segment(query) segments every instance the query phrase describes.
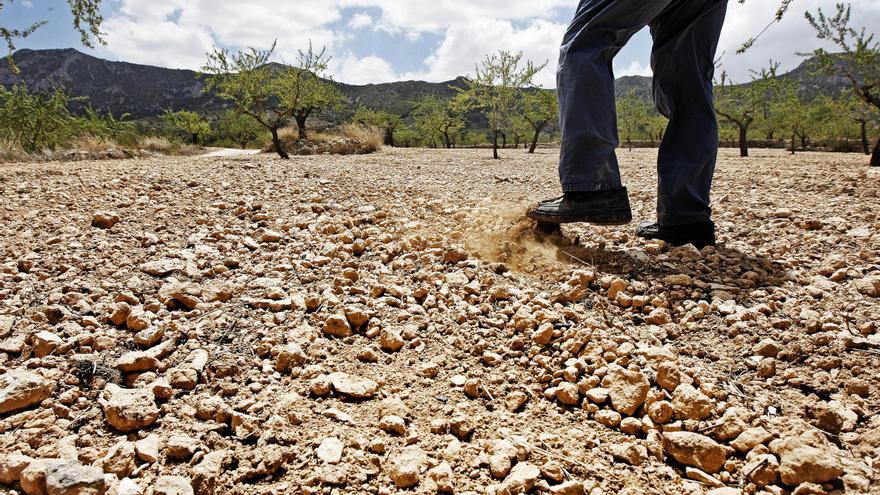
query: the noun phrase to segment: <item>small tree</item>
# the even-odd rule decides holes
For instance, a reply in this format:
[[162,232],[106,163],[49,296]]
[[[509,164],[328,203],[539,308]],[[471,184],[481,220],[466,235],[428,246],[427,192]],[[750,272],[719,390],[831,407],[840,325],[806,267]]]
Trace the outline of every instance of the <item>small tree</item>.
[[245,149],[247,145],[266,133],[264,127],[253,118],[243,114],[234,109],[230,109],[225,112],[219,121],[219,130],[222,135],[241,147],[241,149]]
[[176,111],[166,110],[162,117],[166,124],[177,130],[186,134],[191,140],[191,144],[197,145],[199,141],[199,137],[209,133],[211,131],[209,122],[197,113],[192,111],[184,111],[186,110]]
[[506,129],[510,128],[517,103],[523,90],[534,86],[533,80],[537,73],[545,67],[547,63],[537,66],[530,60],[526,60],[525,65],[521,67],[522,51],[516,54],[502,50],[495,54],[488,56],[476,66],[475,77],[466,81],[467,89],[454,88],[464,95],[462,100],[468,109],[479,109],[488,121],[493,143],[493,158],[498,159],[498,141]]
[[298,128],[298,139],[307,139],[306,121],[317,110],[337,107],[345,98],[329,80],[326,73],[330,57],[325,55],[326,49],[315,52],[310,42],[307,52],[300,51],[297,60],[297,66],[293,71],[296,77],[292,79],[293,87],[289,89],[294,92],[295,107],[293,115]]
[[459,134],[464,127],[464,121],[461,110],[463,100],[459,95],[452,99],[442,99],[435,95],[429,95],[417,102],[411,114],[415,121],[414,127],[436,144],[438,138],[445,148],[453,148],[455,140],[455,136]]
[[[820,7],[815,14],[805,12],[806,19],[815,30],[819,39],[830,41],[843,51],[838,54],[832,54],[823,49],[818,49],[812,53],[816,62],[816,67],[820,72],[831,75],[839,75],[845,77],[851,85],[853,94],[876,111],[880,109],[880,43],[875,40],[873,34],[868,34],[863,26],[860,31],[850,27],[851,8],[849,4],[837,3],[834,17],[827,17]],[[879,137],[871,156],[870,165],[880,167],[880,139]]]
[[376,110],[361,106],[356,111],[352,120],[358,123],[375,127],[384,131],[384,144],[388,146],[395,146],[394,132],[402,123],[401,117],[382,110]]
[[553,121],[559,117],[558,101],[555,92],[541,89],[531,92],[525,92],[522,99],[522,117],[529,125],[533,132],[528,152],[533,154],[537,147],[541,132]]
[[[73,27],[80,35],[82,44],[90,48],[94,47],[94,41],[104,44],[103,33],[99,30],[104,18],[100,13],[100,7],[102,0],[67,0],[73,19]],[[44,20],[35,23],[23,29],[16,29],[0,26],[0,37],[6,42],[8,50],[7,61],[13,72],[17,73],[19,69],[15,66],[12,55],[16,47],[16,40],[27,38],[48,22]],[[0,12],[4,6],[4,2],[0,1]],[[13,0],[9,0],[6,4],[11,4]]]
[[740,156],[748,158],[748,132],[750,127],[755,121],[767,98],[771,98],[777,81],[776,72],[778,65],[771,63],[771,67],[754,74],[753,81],[745,85],[734,85],[728,78],[726,73],[722,71],[720,83],[716,88],[715,95],[715,103],[716,113],[725,119],[737,128],[740,152]]
[[649,139],[652,146],[657,146],[662,142],[668,123],[668,119],[657,112],[655,108],[649,112],[649,116],[644,129]]
[[631,90],[617,101],[617,110],[618,126],[619,132],[626,142],[630,151],[632,150],[632,139],[634,134],[646,126],[649,118],[645,103],[639,98],[635,90]]
[[13,147],[32,153],[47,149],[53,149],[65,142],[73,134],[74,120],[68,109],[68,105],[72,100],[64,88],[60,87],[48,92],[31,94],[23,83],[7,89],[0,85],[0,135]]
[[858,125],[861,148],[865,155],[871,155],[871,149],[868,137],[868,130],[871,126],[876,124],[879,119],[876,111],[870,105],[863,101],[850,96],[841,102],[843,111],[851,121]]
[[218,96],[234,103],[238,112],[253,118],[270,132],[275,150],[282,159],[290,158],[279,137],[278,133],[301,107],[298,89],[302,87],[299,80],[304,71],[292,67],[267,64],[275,48],[274,44],[267,50],[259,50],[252,48],[232,54],[226,49],[215,48],[207,54],[207,61],[202,70],[206,75],[204,92],[215,91]]

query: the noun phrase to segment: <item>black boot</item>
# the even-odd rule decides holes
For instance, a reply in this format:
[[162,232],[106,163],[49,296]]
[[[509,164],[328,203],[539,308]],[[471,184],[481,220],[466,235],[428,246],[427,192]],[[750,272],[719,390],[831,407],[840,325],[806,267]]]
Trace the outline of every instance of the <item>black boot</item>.
[[689,244],[693,244],[696,248],[701,249],[706,246],[714,246],[716,242],[715,237],[714,225],[712,221],[676,226],[662,226],[657,223],[651,222],[644,222],[638,225],[636,232],[637,236],[646,239],[657,239],[665,241],[675,246],[679,246]]
[[556,224],[565,223],[584,222],[607,225],[616,225],[628,223],[632,220],[632,215],[626,187],[622,187],[617,189],[600,191],[566,193],[561,197],[544,201],[527,213],[529,217],[540,222]]

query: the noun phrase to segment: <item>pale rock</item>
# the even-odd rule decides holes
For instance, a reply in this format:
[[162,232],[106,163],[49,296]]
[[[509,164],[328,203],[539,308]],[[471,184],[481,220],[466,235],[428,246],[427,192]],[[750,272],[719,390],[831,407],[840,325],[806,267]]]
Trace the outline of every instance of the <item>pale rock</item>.
[[504,481],[497,485],[490,486],[486,493],[490,495],[518,495],[527,493],[534,488],[540,476],[540,468],[526,462],[521,462],[512,468],[510,473]]
[[645,319],[646,323],[653,325],[664,325],[672,322],[672,318],[670,314],[668,309],[664,308],[655,308]]
[[123,389],[113,384],[108,384],[99,400],[104,411],[105,417],[108,423],[119,431],[126,432],[134,431],[148,426],[154,423],[159,417],[159,410],[155,404],[153,392],[147,389]]
[[131,351],[123,354],[115,361],[114,366],[124,373],[135,373],[155,370],[159,362],[156,357],[144,351]]
[[152,495],[194,495],[194,491],[191,483],[188,478],[181,476],[161,476],[156,479],[152,487],[153,490]]
[[40,331],[33,335],[34,355],[39,358],[47,356],[53,353],[64,341],[57,335],[51,332],[45,331]]
[[406,424],[403,418],[393,415],[386,415],[381,418],[378,425],[379,429],[388,433],[402,436],[407,434]]
[[104,472],[114,474],[119,478],[123,478],[129,476],[136,466],[135,463],[135,447],[133,443],[125,440],[115,443],[100,460],[96,463]]
[[734,439],[749,427],[751,414],[747,409],[735,406],[727,409],[722,416],[720,420],[720,425],[712,431],[713,437],[720,441],[728,441]]
[[28,495],[47,495],[47,475],[49,470],[59,465],[68,463],[69,461],[58,459],[36,459],[31,462],[28,465],[20,474],[19,481],[22,491]]
[[399,488],[408,488],[413,487],[419,484],[422,472],[425,467],[427,460],[426,454],[418,446],[412,445],[392,454],[384,464],[384,471],[395,484]]
[[639,466],[644,462],[648,455],[646,447],[635,442],[624,442],[624,443],[611,444],[610,450],[614,459],[622,461],[634,466]]
[[5,414],[9,412],[25,409],[38,404],[51,396],[54,391],[54,382],[47,380],[40,375],[21,368],[15,368],[0,376],[0,414]]
[[168,458],[176,460],[188,460],[193,456],[200,446],[200,442],[196,439],[185,435],[171,435],[165,443],[165,447],[164,452]]
[[316,451],[317,457],[323,462],[330,464],[337,464],[341,461],[344,449],[344,445],[342,441],[335,437],[326,437],[320,444]]
[[503,478],[509,474],[517,455],[517,448],[511,442],[501,439],[491,441],[487,449],[489,457],[488,461],[490,472],[495,478]]
[[557,485],[550,486],[548,492],[552,495],[584,495],[586,492],[584,483],[582,481],[574,480],[566,481]]
[[648,415],[651,419],[653,421],[658,424],[665,424],[671,421],[674,414],[674,410],[672,404],[668,401],[663,400],[652,403],[648,408]]
[[780,460],[779,471],[781,482],[789,486],[796,486],[802,483],[824,483],[832,481],[840,477],[844,473],[838,449],[824,438],[821,433],[814,431],[808,431],[797,437],[791,437],[774,440],[769,445],[771,451],[779,456]]
[[693,480],[710,487],[719,487],[724,486],[723,483],[702,470],[690,467],[686,467],[685,474],[687,478]]
[[607,427],[612,428],[616,428],[620,423],[622,419],[621,415],[616,411],[609,409],[603,409],[594,414],[594,419],[599,423]]
[[405,342],[398,330],[393,328],[384,328],[380,333],[379,337],[380,341],[380,345],[383,350],[387,352],[398,352],[405,344]]
[[34,459],[19,452],[8,453],[0,454],[0,483],[5,484],[11,484],[19,480],[22,472]]
[[140,484],[134,480],[130,478],[123,478],[119,483],[116,489],[116,495],[144,495],[144,491]]
[[224,464],[229,455],[229,451],[223,450],[209,452],[203,458],[192,470],[192,486],[196,495],[211,495],[214,493],[218,479],[223,471]]
[[572,406],[576,405],[580,402],[580,398],[578,388],[574,383],[564,382],[558,386],[556,393],[556,397],[559,402],[563,404]]
[[159,458],[160,442],[160,436],[154,433],[152,433],[147,436],[134,442],[135,451],[137,458],[146,463],[153,463],[157,462]]
[[773,454],[761,454],[750,458],[743,468],[743,471],[749,480],[757,486],[762,487],[776,483],[779,475],[779,461]]
[[355,376],[340,372],[333,372],[328,377],[333,388],[338,393],[356,399],[367,399],[372,397],[379,391],[379,385],[372,380],[365,378]]
[[454,477],[454,473],[449,463],[444,461],[432,468],[425,474],[433,491],[443,493],[449,493],[453,492],[455,488]]
[[120,217],[114,213],[108,212],[96,212],[93,216],[91,226],[102,229],[110,229],[120,221]]
[[184,260],[167,258],[165,259],[157,260],[144,263],[139,268],[140,270],[149,275],[156,277],[164,277],[174,272],[183,270],[185,268],[185,264]]
[[757,446],[768,442],[774,438],[775,436],[762,427],[754,427],[744,431],[729,444],[738,452],[745,453],[751,450]]
[[345,316],[336,314],[330,316],[325,320],[324,329],[324,333],[339,338],[344,338],[352,335],[352,330]]
[[301,347],[296,344],[287,344],[278,350],[275,363],[275,370],[283,373],[291,370],[296,366],[300,366],[306,362],[306,356]]
[[648,392],[650,389],[650,384],[646,376],[640,372],[627,370],[618,366],[611,366],[608,373],[602,381],[602,387],[609,389],[609,395],[613,408],[622,414],[630,416],[645,402]]
[[672,404],[676,417],[680,419],[686,419],[701,420],[710,416],[714,408],[713,401],[707,396],[690,385],[686,384],[680,384],[675,390],[672,396]]
[[862,278],[855,281],[855,286],[858,292],[869,297],[880,297],[880,276],[871,275]]
[[711,474],[719,472],[726,461],[730,449],[719,444],[707,437],[696,433],[688,432],[668,432],[663,434],[663,445],[665,452],[682,464],[698,468]]
[[102,470],[97,467],[91,466],[85,466],[75,461],[49,465],[46,471],[46,495],[103,495],[108,489]]

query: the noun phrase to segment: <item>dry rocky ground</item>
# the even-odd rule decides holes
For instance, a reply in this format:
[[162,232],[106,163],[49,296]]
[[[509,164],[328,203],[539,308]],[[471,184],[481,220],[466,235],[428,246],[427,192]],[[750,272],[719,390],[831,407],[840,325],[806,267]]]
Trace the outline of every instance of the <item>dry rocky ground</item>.
[[[714,198],[721,245],[700,251],[638,241],[627,227],[566,226],[564,239],[538,235],[520,216],[528,202],[557,193],[552,149],[531,156],[509,149],[495,162],[483,150],[388,150],[364,157],[310,156],[285,162],[268,155],[0,165],[0,493],[55,494],[485,493],[618,494],[771,494],[880,493],[880,177],[860,155],[757,153],[747,160],[722,152]],[[655,151],[620,152],[637,217],[653,217]]]

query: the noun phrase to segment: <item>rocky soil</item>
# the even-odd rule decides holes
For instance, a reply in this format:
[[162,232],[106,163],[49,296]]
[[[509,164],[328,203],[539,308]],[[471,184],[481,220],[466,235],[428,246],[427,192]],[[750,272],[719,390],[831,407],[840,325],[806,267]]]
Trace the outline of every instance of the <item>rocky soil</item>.
[[[880,493],[880,221],[880,177],[857,155],[761,153],[745,160],[723,152],[714,196],[720,246],[701,250],[636,240],[630,227],[566,226],[563,237],[542,235],[520,217],[527,203],[557,194],[553,150],[531,156],[507,149],[501,161],[488,159],[486,150],[386,150],[370,156],[309,156],[285,162],[271,156],[176,158],[0,166],[0,493],[63,494],[487,493],[492,494],[771,494]],[[655,195],[654,150],[620,153],[636,216],[651,219]]]

